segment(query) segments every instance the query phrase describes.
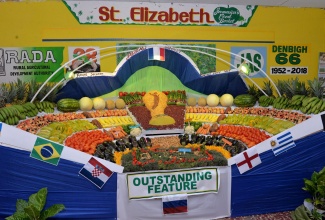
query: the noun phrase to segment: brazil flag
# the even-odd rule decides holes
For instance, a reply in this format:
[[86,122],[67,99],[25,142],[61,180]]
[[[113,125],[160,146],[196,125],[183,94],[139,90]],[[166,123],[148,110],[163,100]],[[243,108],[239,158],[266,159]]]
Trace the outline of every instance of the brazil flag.
[[45,139],[37,137],[32,151],[30,155],[32,157],[39,160],[55,165],[57,165],[59,161],[61,153],[62,153],[64,146]]

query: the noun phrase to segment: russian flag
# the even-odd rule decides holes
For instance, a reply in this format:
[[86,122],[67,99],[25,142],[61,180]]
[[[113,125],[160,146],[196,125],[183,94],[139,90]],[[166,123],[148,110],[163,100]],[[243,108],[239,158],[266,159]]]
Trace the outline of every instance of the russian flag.
[[165,61],[165,48],[155,47],[153,47],[148,49],[148,60],[154,60]]
[[188,212],[187,203],[187,194],[179,194],[177,195],[170,195],[162,197],[163,209],[163,213],[165,214],[169,214],[184,213]]
[[90,181],[97,186],[97,187],[102,188],[103,186],[111,176],[114,173],[94,158],[93,157],[88,161],[87,165],[86,163],[82,169],[81,169],[79,173]]

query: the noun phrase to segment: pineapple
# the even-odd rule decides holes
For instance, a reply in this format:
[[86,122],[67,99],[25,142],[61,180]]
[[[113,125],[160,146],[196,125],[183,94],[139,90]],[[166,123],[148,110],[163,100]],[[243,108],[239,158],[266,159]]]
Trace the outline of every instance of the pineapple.
[[16,102],[14,103],[21,104],[25,103],[27,98],[27,94],[26,90],[28,89],[28,84],[25,82],[24,82],[18,78],[16,84],[15,82],[15,86],[17,90],[17,93]]
[[[263,91],[269,96],[273,96],[273,89],[272,85],[270,81],[266,82],[264,82],[264,84]],[[260,95],[265,95],[260,91],[258,91],[262,94]]]
[[279,92],[282,96],[285,95],[286,85],[285,81],[281,80],[279,80],[275,83],[277,88],[278,88]]
[[260,96],[259,93],[259,89],[253,84],[251,85],[249,85],[248,90],[248,94],[252,95],[253,96],[258,100],[259,96]]
[[[55,102],[57,95],[57,94],[61,88],[62,87],[62,83],[61,82],[59,86],[57,83],[48,83],[46,94],[49,93],[48,96],[44,99],[50,102]],[[50,90],[53,89],[53,91]],[[55,87],[54,89],[52,88]]]
[[1,91],[2,103],[1,107],[2,106],[4,102],[6,106],[8,106],[12,104],[16,96],[17,92],[17,91],[11,83],[7,84],[8,83],[2,83],[1,86]]
[[292,79],[287,81],[285,81],[286,88],[285,86],[285,93],[287,97],[291,98],[295,95],[307,95],[307,90],[305,84],[305,83],[299,81],[298,77],[294,78],[296,79]]
[[28,84],[27,96],[27,100],[25,101],[31,101],[34,96],[35,93],[37,92],[41,85],[39,84],[41,83],[37,83],[35,79],[32,79]]
[[6,106],[6,102],[3,90],[2,85],[0,87],[0,108],[5,107]]
[[325,80],[321,80],[321,79],[314,78],[314,80],[308,80],[309,90],[309,94],[313,97],[317,97],[321,99],[323,99],[324,93],[325,93],[325,89],[324,84]]

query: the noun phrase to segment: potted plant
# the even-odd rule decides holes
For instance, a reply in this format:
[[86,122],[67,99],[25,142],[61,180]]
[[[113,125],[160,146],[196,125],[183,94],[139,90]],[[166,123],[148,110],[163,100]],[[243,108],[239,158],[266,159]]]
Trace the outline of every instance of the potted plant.
[[313,172],[313,173],[310,179],[304,178],[304,186],[302,189],[309,193],[311,197],[304,200],[304,204],[296,208],[291,214],[292,219],[295,220],[320,220],[325,219],[325,166],[321,171],[317,172]]
[[304,182],[305,186],[302,189],[310,193],[311,197],[306,199],[305,198],[304,205],[308,208],[312,209],[316,208],[320,213],[324,213],[325,211],[325,166],[321,171],[317,172],[314,171],[314,172],[311,177],[311,179],[308,179],[304,178]]
[[44,220],[55,215],[64,209],[66,207],[62,204],[57,204],[53,205],[47,209],[43,210],[44,207],[46,202],[47,194],[47,188],[41,188],[37,193],[33,194],[30,196],[28,201],[26,201],[22,199],[18,199],[16,203],[16,212],[12,215],[6,218],[6,220]]

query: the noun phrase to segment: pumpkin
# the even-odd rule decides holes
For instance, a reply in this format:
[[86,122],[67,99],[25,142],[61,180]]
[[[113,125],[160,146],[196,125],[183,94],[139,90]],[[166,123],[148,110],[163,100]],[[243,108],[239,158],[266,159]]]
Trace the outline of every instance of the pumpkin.
[[232,95],[230,94],[223,94],[220,98],[220,104],[225,107],[232,106],[234,99]]
[[79,101],[80,109],[83,111],[90,111],[93,107],[93,101],[88,97],[82,97]]
[[101,110],[105,109],[106,104],[104,99],[100,97],[97,97],[93,99],[93,103],[95,111],[96,110]]
[[207,105],[211,107],[216,107],[219,103],[219,99],[218,95],[214,94],[211,94],[207,96]]

